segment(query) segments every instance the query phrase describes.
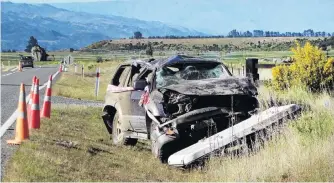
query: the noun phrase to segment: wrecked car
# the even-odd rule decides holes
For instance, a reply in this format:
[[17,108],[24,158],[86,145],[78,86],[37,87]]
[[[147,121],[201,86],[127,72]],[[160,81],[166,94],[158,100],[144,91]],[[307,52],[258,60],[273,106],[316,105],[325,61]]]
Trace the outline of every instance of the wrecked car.
[[117,68],[110,84],[107,89],[107,93],[105,97],[103,120],[109,133],[111,134],[114,144],[135,145],[138,139],[147,139],[151,140],[153,155],[161,160],[161,162],[166,162],[169,156],[174,153],[199,141],[199,140],[217,133],[248,118],[258,109],[259,105],[257,98],[257,89],[249,78],[238,78],[233,76],[224,64],[218,61],[182,55],[178,55],[165,59],[161,59],[146,61],[129,61],[122,64]]

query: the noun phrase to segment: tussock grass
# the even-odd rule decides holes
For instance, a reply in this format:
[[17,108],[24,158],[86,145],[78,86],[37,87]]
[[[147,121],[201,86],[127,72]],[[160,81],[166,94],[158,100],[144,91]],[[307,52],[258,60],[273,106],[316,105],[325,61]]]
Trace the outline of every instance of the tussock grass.
[[334,172],[333,163],[334,158],[333,153],[334,147],[333,138],[315,143],[304,144],[302,139],[300,139],[297,133],[291,132],[285,132],[284,135],[271,141],[264,146],[264,148],[255,153],[251,153],[247,156],[237,157],[229,157],[218,159],[212,159],[205,174],[202,174],[201,180],[220,181],[333,181],[334,179],[333,170]]
[[[246,153],[246,155],[241,157],[230,155],[224,158],[212,158],[205,172],[198,178],[202,181],[210,180],[211,181],[334,181],[334,154],[332,153],[334,149],[334,101],[328,93],[313,94],[300,88],[295,88],[288,91],[279,93],[265,87],[260,87],[260,99],[263,101],[273,100],[274,105],[278,103],[287,104],[294,103],[310,107],[304,109],[300,117],[296,120],[290,122],[280,135],[274,135],[273,139],[267,142],[258,150]],[[263,102],[261,107],[265,109],[271,106]]]

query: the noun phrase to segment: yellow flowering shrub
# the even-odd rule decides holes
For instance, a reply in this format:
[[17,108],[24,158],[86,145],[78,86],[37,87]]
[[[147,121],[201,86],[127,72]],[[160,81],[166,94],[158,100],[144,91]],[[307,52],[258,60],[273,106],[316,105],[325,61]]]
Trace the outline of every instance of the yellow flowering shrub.
[[292,55],[293,60],[292,64],[288,66],[286,65],[281,65],[277,66],[272,69],[273,80],[272,85],[277,89],[286,89],[292,86],[297,86],[306,87],[313,91],[317,91],[323,88],[332,88],[334,79],[334,58],[327,58],[324,52],[316,46],[311,45],[308,41],[302,48],[298,42],[296,42],[296,47],[292,48],[293,56]]

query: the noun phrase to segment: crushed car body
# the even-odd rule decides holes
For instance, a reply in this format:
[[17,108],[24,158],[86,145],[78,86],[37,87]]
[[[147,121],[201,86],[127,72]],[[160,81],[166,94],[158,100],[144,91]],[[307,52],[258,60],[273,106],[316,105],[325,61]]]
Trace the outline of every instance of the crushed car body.
[[135,60],[122,64],[117,69],[109,86],[106,94],[104,112],[103,118],[109,133],[111,134],[115,144],[135,145],[138,139],[150,139],[152,145],[151,149],[154,156],[160,159],[161,162],[167,163],[168,158],[173,154],[194,144],[198,143],[201,139],[210,137],[252,117],[259,109],[259,103],[257,97],[258,93],[256,87],[250,78],[242,78],[233,76],[228,69],[222,62],[195,57],[180,55],[167,58],[147,61]]

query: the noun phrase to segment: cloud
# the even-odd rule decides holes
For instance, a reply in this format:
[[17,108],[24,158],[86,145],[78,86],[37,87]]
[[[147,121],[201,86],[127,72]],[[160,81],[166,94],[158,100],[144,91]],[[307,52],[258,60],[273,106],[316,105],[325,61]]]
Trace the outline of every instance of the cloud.
[[[107,1],[129,1],[127,0],[10,0],[10,2],[17,3],[47,3],[45,4],[54,3],[63,3],[80,2],[90,2]],[[1,2],[5,2],[9,0],[1,0]]]

